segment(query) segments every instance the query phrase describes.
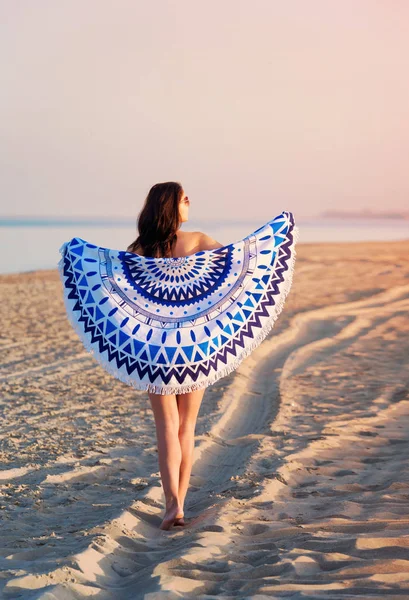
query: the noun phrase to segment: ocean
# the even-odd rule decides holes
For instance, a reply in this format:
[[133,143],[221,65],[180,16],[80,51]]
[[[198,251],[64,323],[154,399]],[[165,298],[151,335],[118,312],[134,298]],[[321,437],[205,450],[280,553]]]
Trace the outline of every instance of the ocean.
[[[74,237],[79,237],[97,245],[117,249],[125,249],[136,237],[136,221],[112,222],[107,221],[93,222],[82,220],[39,220],[21,219],[13,222],[6,218],[0,218],[0,274],[25,272],[29,271],[56,268],[60,258],[59,249],[62,244]],[[390,219],[351,220],[343,219],[314,219],[297,222],[300,232],[299,243],[326,242],[387,241],[409,239],[409,221]],[[197,221],[190,220],[182,225],[182,230],[193,231],[204,231],[224,245],[240,240],[263,225],[267,221],[257,220],[250,220],[233,222]]]

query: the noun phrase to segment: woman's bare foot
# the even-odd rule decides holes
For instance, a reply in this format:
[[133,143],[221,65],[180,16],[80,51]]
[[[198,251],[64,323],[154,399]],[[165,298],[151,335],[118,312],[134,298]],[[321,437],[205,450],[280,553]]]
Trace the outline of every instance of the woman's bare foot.
[[174,524],[176,526],[184,526],[185,524],[183,510],[182,512],[178,512],[178,513],[175,519]]
[[164,518],[160,526],[160,529],[165,530],[169,530],[172,525],[174,524],[177,519],[177,515],[183,514],[180,509],[180,506],[177,504],[171,504],[166,510]]

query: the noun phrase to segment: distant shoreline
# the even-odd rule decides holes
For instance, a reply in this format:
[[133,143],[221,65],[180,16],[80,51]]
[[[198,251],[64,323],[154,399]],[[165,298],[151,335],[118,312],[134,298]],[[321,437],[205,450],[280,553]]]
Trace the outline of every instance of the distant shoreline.
[[329,211],[324,211],[317,217],[322,218],[350,219],[360,219],[364,220],[371,219],[384,219],[405,220],[409,220],[409,213],[399,212],[386,212],[382,213],[369,211],[360,211],[354,212],[350,211],[346,211],[328,210]]
[[[43,216],[39,217],[27,216],[0,216],[0,227],[23,227],[42,226],[46,227],[53,226],[59,227],[76,226],[103,227],[135,227],[135,217],[115,219],[110,217],[97,218],[87,217],[76,217],[64,218],[52,216]],[[357,220],[370,222],[378,220],[391,221],[409,221],[409,213],[392,212],[388,213],[346,212],[347,211],[325,211],[317,215],[298,217],[298,224],[316,222],[317,224],[328,219],[334,219],[338,221],[352,221]],[[231,226],[240,225],[244,223],[258,225],[267,221],[269,217],[264,217],[249,219],[205,219],[197,217],[191,220],[192,226],[214,225],[214,224]]]

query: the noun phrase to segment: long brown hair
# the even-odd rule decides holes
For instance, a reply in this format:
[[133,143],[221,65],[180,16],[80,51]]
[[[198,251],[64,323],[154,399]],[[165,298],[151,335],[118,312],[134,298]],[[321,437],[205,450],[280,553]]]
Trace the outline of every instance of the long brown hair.
[[172,247],[176,240],[177,236],[177,231],[181,224],[179,212],[179,202],[181,201],[183,193],[183,186],[178,182],[165,182],[153,185],[148,194],[145,200],[144,205],[137,219],[137,229],[139,234],[135,240],[128,246],[127,251],[136,253],[145,256],[158,258],[171,256]]

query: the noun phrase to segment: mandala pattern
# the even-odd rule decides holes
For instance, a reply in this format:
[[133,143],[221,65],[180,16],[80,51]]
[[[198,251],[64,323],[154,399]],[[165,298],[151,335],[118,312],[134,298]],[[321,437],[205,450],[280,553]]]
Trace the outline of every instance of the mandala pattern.
[[64,292],[64,300],[69,320],[85,346],[105,369],[120,380],[138,389],[161,394],[184,393],[210,385],[236,368],[266,337],[282,309],[291,285],[295,259],[295,246],[299,233],[291,212],[282,213],[240,241],[212,250],[200,251],[190,256],[175,258],[149,258],[125,251],[98,246],[76,236],[60,247],[61,258],[58,265]]

